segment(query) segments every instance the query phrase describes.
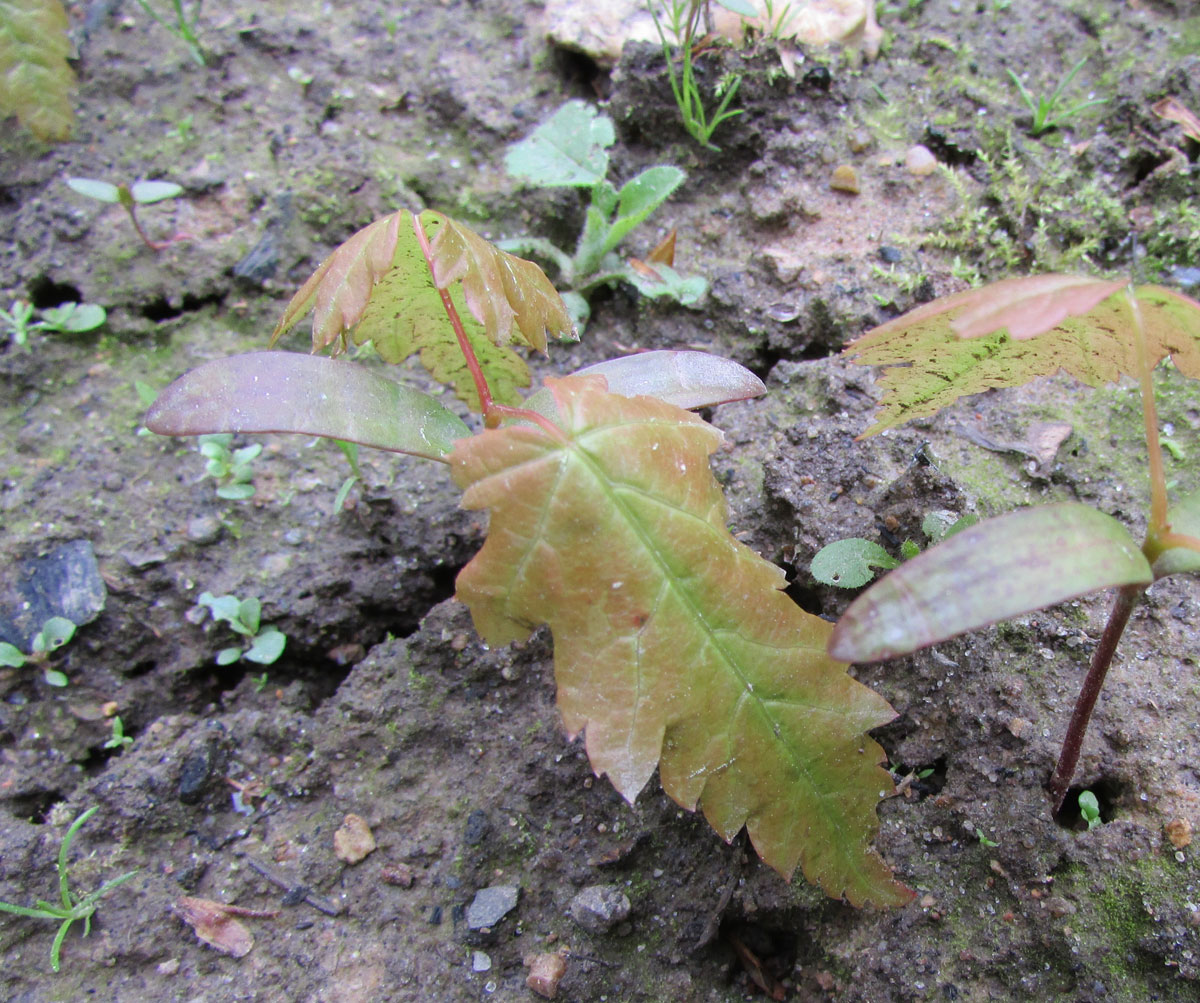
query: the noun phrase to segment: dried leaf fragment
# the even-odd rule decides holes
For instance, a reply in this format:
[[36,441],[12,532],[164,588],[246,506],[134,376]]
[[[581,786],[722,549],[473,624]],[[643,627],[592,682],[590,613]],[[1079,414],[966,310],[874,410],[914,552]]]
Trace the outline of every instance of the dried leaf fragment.
[[1154,104],[1151,109],[1155,115],[1178,124],[1182,127],[1184,134],[1196,142],[1200,142],[1200,119],[1172,95]]
[[253,910],[196,897],[182,897],[175,902],[175,911],[193,930],[198,938],[220,952],[242,959],[252,949],[254,941],[249,929],[234,917],[243,916],[254,918],[274,918],[278,912]]
[[358,814],[350,813],[345,816],[341,825],[334,833],[333,840],[336,857],[344,862],[352,865],[358,863],[376,849],[376,841],[366,821]]

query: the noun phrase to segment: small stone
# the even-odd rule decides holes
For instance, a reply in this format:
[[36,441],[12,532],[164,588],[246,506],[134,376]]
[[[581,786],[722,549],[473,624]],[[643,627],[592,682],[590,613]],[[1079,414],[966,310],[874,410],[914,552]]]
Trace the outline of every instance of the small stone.
[[853,166],[846,164],[841,164],[833,172],[830,182],[830,188],[851,194],[858,194],[861,189],[858,172]]
[[529,970],[526,982],[527,987],[544,998],[551,999],[555,997],[559,983],[565,974],[567,967],[565,959],[558,953],[544,953],[528,956],[524,961]]
[[199,545],[207,545],[216,542],[222,532],[222,524],[219,518],[209,515],[205,516],[198,516],[190,520],[187,526],[187,536],[189,540]]
[[119,473],[114,471],[109,473],[104,477],[103,484],[104,489],[110,492],[118,492],[124,487],[124,477]]
[[468,929],[477,930],[494,927],[509,912],[517,905],[520,890],[517,886],[503,885],[480,889],[467,909],[466,916]]
[[885,263],[892,264],[898,263],[903,259],[903,254],[901,250],[895,247],[885,245],[879,247],[877,252],[880,259]]
[[605,933],[629,916],[631,909],[630,901],[617,885],[593,885],[585,888],[575,895],[570,904],[568,911],[574,921],[586,931],[596,934]]
[[801,311],[799,307],[788,303],[779,302],[771,305],[767,308],[767,315],[772,319],[780,323],[789,323],[797,319],[800,315]]
[[1164,826],[1164,830],[1173,847],[1180,850],[1189,846],[1192,840],[1192,826],[1189,820],[1181,817],[1172,820]]
[[407,889],[413,886],[415,877],[411,867],[404,862],[385,866],[381,872],[381,878],[386,884]]
[[464,839],[467,844],[473,846],[478,845],[484,840],[491,830],[491,823],[486,813],[480,809],[475,809],[470,812],[467,818],[464,830]]
[[1077,910],[1075,904],[1061,896],[1051,896],[1044,899],[1042,904],[1050,913],[1053,917],[1060,918],[1074,914]]
[[156,968],[157,973],[163,976],[174,976],[179,970],[181,961],[177,958],[172,958],[160,963]]
[[479,973],[490,971],[492,967],[492,961],[489,955],[482,951],[474,951],[472,955],[472,971]]
[[1028,721],[1020,717],[1013,717],[1008,721],[1007,728],[1014,737],[1019,738],[1027,731],[1030,725]]
[[909,173],[915,176],[926,176],[934,172],[937,167],[937,159],[928,148],[918,144],[908,149],[905,156],[905,166]]
[[335,854],[339,859],[348,864],[357,864],[376,849],[376,842],[365,820],[356,814],[351,813],[346,815],[341,826],[334,834],[333,839]]

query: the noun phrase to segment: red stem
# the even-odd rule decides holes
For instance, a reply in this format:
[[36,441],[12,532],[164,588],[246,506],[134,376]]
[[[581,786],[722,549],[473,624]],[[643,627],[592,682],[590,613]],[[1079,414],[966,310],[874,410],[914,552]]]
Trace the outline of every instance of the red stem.
[[[533,410],[495,403],[481,366],[468,338],[459,315],[447,290],[438,286],[435,279],[434,285],[440,296],[473,380],[480,402],[480,408],[487,428],[497,428],[504,417],[530,421],[538,425],[555,439],[564,440],[564,434],[556,425],[543,415]],[[434,275],[432,250],[428,238],[420,224],[418,213],[412,213],[414,231],[431,274]]]
[[1076,767],[1089,721],[1119,641],[1140,595],[1145,591],[1145,585],[1125,585],[1118,590],[1107,624],[1093,655],[1067,730],[1057,765],[1049,785],[1053,813],[1061,810]]

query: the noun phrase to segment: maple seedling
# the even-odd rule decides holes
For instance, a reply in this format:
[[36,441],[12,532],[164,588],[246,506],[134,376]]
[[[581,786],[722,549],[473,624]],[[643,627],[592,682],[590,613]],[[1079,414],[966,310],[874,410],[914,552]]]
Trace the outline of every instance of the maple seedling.
[[179,232],[164,241],[152,241],[142,227],[135,210],[136,205],[146,205],[177,197],[184,189],[177,184],[163,181],[140,181],[130,185],[122,184],[114,185],[107,182],[84,178],[67,178],[67,185],[78,193],[101,202],[120,205],[127,213],[139,237],[146,246],[156,252],[163,250],[176,242],[194,239],[190,234]]
[[871,846],[879,798],[894,787],[879,746],[864,733],[893,719],[893,710],[824,651],[831,625],[797,607],[785,593],[786,576],[730,535],[723,495],[708,463],[722,433],[686,409],[756,396],[764,385],[740,365],[705,353],[658,351],[602,362],[521,397],[531,375],[514,345],[545,352],[549,338],[573,335],[569,311],[539,267],[501,250],[442,213],[400,211],[367,226],[333,252],[294,296],[275,331],[278,338],[312,310],[314,350],[371,342],[382,360],[396,364],[413,356],[483,421],[478,434],[440,400],[356,363],[288,352],[262,352],[207,362],[170,385],[151,408],[145,424],[159,434],[302,432],[415,455],[447,464],[468,509],[490,510],[487,542],[457,577],[457,597],[468,606],[480,636],[493,646],[527,638],[541,623],[552,631],[559,708],[569,734],[585,733],[589,760],[631,803],[658,768],[663,790],[688,810],[700,809],[727,842],[745,826],[762,859],[788,877],[798,867],[829,894],[857,905],[899,905],[912,897]]
[[1140,547],[1121,524],[1107,513],[1073,501],[1023,509],[972,525],[891,572],[850,605],[832,632],[828,649],[835,658],[864,663],[899,656],[986,625],[1110,587],[1118,589],[1109,619],[1095,650],[1048,786],[1054,812],[1060,811],[1076,766],[1088,722],[1121,635],[1136,604],[1150,584],[1171,574],[1200,572],[1200,491],[1168,502],[1151,370],[1168,355],[1183,374],[1200,379],[1200,303],[1161,286],[1053,274],[1010,279],[936,300],[867,333],[845,350],[863,363],[888,366],[880,380],[886,391],[870,436],[914,418],[932,415],[964,395],[1018,385],[1061,370],[1091,386],[1116,381],[1123,373],[1139,380],[1150,488],[1148,527]]
[[613,122],[584,101],[569,101],[526,139],[510,147],[504,160],[509,173],[543,187],[573,187],[590,189],[590,200],[584,226],[573,255],[568,255],[547,240],[532,237],[516,238],[501,242],[503,249],[552,261],[568,291],[562,295],[577,325],[586,321],[589,311],[586,295],[597,286],[623,281],[631,284],[647,297],[667,296],[687,305],[696,302],[707,291],[707,282],[699,276],[683,276],[674,269],[675,239],[674,230],[642,260],[631,258],[624,260],[616,253],[616,247],[678,188],[687,175],[679,168],[665,164],[647,168],[618,189],[606,179],[609,165],[608,147],[616,140]]

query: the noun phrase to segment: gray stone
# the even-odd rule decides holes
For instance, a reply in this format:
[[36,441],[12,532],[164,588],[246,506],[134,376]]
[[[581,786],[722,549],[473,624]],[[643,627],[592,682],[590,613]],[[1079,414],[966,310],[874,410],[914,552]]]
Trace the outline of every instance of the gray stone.
[[207,516],[198,516],[190,520],[187,526],[187,535],[189,540],[200,545],[205,545],[213,543],[219,538],[223,527],[219,517],[205,515]]
[[569,914],[579,926],[591,933],[606,933],[616,924],[628,918],[631,910],[630,901],[618,885],[593,885],[585,888],[575,895],[569,906]]
[[517,905],[520,890],[518,886],[502,885],[480,889],[467,909],[466,916],[468,929],[477,930],[493,927],[509,912]]

